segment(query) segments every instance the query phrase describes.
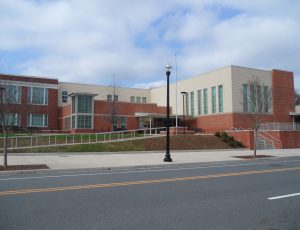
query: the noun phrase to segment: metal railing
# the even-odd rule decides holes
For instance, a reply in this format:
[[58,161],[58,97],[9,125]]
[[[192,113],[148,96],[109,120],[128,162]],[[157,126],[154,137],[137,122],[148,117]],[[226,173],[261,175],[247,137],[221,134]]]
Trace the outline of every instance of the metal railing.
[[263,130],[274,130],[285,131],[300,130],[300,123],[295,123],[297,122],[292,123],[284,122],[270,122],[266,123],[262,123],[260,128]]
[[276,138],[275,137],[268,133],[264,130],[260,130],[256,133],[265,139],[273,143],[271,144],[275,147],[276,147],[275,144],[275,142],[278,142],[279,144],[279,146],[282,150],[282,143],[280,139]]
[[[159,127],[157,128],[151,128],[130,130],[109,132],[99,133],[95,133],[57,134],[45,134],[21,135],[11,136],[7,138],[7,143],[8,149],[22,149],[27,148],[46,147],[50,147],[69,145],[100,143],[116,142],[128,140],[141,139],[154,137],[160,135],[160,131],[164,131],[167,129],[164,127]],[[0,149],[3,149],[4,137],[0,137]]]

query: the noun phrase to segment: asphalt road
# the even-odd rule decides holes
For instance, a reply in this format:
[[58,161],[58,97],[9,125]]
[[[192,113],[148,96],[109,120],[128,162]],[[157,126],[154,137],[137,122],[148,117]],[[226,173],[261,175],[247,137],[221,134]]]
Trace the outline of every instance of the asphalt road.
[[300,228],[300,157],[295,158],[281,158],[250,161],[220,162],[216,163],[175,165],[157,167],[105,170],[95,169],[85,170],[20,172],[0,173],[0,230],[16,229],[29,230],[54,229],[139,229],[230,229],[296,230]]

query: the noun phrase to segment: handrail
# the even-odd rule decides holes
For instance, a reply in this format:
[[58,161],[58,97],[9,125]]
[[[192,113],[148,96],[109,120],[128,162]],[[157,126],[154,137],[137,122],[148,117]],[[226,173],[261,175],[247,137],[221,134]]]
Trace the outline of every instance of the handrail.
[[265,143],[266,141],[266,140],[270,142],[271,142],[271,143],[274,149],[274,146],[275,148],[274,141],[270,139],[269,139],[262,135],[258,132],[257,131],[257,136],[264,140]]
[[[7,137],[8,143],[8,149],[18,149],[38,147],[60,146],[67,145],[83,144],[98,143],[115,142],[127,140],[139,139],[143,138],[154,137],[160,135],[160,131],[163,131],[167,128],[163,127],[156,127],[152,128],[148,128],[129,130],[117,131],[113,132],[93,133],[80,133],[50,134],[46,135],[44,134],[40,135],[22,136],[15,136]],[[4,141],[4,137],[0,137],[0,143]]]
[[279,142],[280,146],[281,150],[282,148],[282,144],[281,140],[274,137],[268,133],[263,130],[258,130],[263,133],[272,139],[278,142]]

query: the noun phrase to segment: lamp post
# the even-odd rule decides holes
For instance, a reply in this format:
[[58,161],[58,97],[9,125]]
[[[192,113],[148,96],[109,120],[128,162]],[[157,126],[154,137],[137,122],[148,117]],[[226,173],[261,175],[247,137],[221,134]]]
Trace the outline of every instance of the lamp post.
[[172,160],[170,154],[170,133],[169,129],[170,123],[170,118],[169,97],[169,77],[171,73],[171,65],[167,64],[166,66],[167,84],[167,110],[166,133],[166,152],[164,160],[164,162],[172,162]]
[[181,92],[181,93],[183,97],[183,133],[185,136],[185,97],[187,94],[187,92]]

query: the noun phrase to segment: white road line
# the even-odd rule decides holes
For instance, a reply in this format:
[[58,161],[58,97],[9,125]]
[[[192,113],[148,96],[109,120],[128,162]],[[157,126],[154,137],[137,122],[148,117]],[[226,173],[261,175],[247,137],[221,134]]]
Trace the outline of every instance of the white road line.
[[300,193],[293,193],[295,194],[290,194],[279,196],[267,198],[270,200],[274,200],[278,199],[287,198],[295,196],[299,196],[300,194]]
[[119,174],[141,173],[150,172],[157,172],[170,171],[191,170],[202,169],[215,168],[230,167],[247,166],[256,165],[260,165],[274,163],[274,164],[278,163],[282,163],[299,162],[300,160],[293,160],[289,161],[268,161],[252,163],[231,164],[225,165],[202,166],[194,167],[169,168],[159,169],[155,169],[135,170],[125,171],[109,172],[89,173],[73,174],[69,174],[44,176],[24,177],[23,177],[1,178],[0,181],[22,180],[36,179],[53,178],[75,177],[86,176],[106,175]]

